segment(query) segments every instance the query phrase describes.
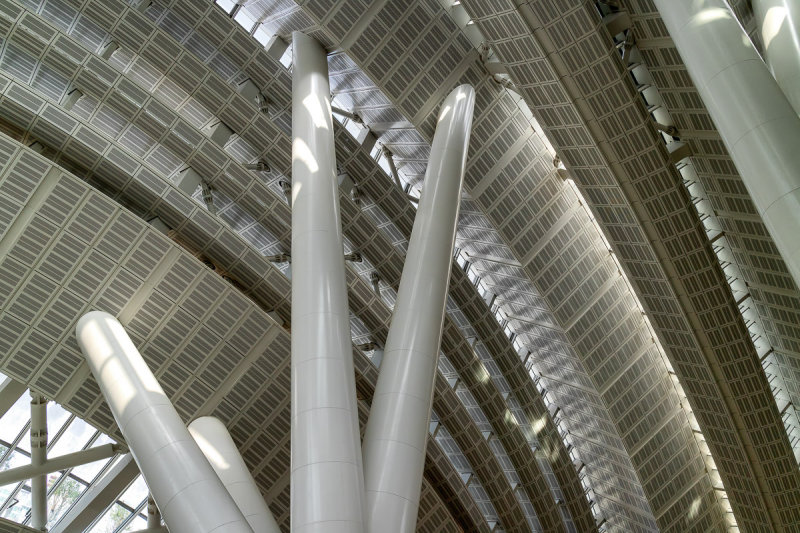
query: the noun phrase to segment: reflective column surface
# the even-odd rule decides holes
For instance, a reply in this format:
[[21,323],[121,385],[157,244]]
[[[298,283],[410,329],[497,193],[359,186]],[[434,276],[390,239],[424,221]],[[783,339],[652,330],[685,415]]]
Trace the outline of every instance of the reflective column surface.
[[724,0],[655,0],[655,4],[739,172],[746,187],[798,286],[800,286],[800,168],[800,119]]
[[800,3],[796,0],[752,0],[752,4],[764,50],[764,57],[769,68],[783,91],[797,113],[800,114]]
[[412,533],[415,529],[423,474],[429,423],[459,208],[476,93],[470,85],[464,85],[454,89],[442,104],[406,258],[363,443],[368,532],[386,532]]
[[230,435],[224,424],[217,417],[205,416],[194,420],[188,427],[190,433],[226,488],[255,533],[280,533],[280,529]]
[[254,533],[251,528],[194,440],[178,414],[121,324],[109,313],[94,311],[82,316],[76,327],[78,343],[161,513],[171,533]]
[[291,474],[291,526],[293,532],[314,533],[360,533],[363,528],[363,479],[343,248],[326,52],[317,41],[296,31],[293,35],[292,172],[292,255]]

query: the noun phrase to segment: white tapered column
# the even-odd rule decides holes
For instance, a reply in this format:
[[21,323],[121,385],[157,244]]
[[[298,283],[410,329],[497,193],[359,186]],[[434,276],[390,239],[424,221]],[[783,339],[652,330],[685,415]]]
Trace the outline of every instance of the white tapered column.
[[363,481],[343,250],[326,52],[316,40],[296,31],[293,35],[292,174],[292,338],[291,499],[291,527],[293,532],[314,533],[360,533],[363,528]]
[[753,10],[755,14],[763,46],[765,59],[773,75],[797,113],[800,114],[800,2],[796,0],[752,0]]
[[[41,467],[46,461],[46,451],[48,443],[47,420],[47,399],[38,394],[31,393],[31,427],[30,432],[31,454],[31,465]],[[31,527],[36,530],[45,531],[48,513],[47,504],[47,474],[40,474],[31,478]]]
[[430,415],[460,201],[475,98],[474,89],[466,84],[452,91],[442,105],[403,271],[363,444],[368,533],[410,533],[415,531],[423,473]]
[[95,311],[86,314],[79,321],[76,328],[78,343],[142,474],[156,502],[171,533],[254,533],[244,517],[191,436],[161,387],[120,323],[111,314]]
[[227,429],[219,419],[206,415],[195,420],[187,426],[190,433],[226,488],[255,533],[280,533],[280,529],[266,503]]
[[800,167],[800,119],[724,0],[655,0],[656,6],[730,154],[755,205],[796,283],[800,287]]

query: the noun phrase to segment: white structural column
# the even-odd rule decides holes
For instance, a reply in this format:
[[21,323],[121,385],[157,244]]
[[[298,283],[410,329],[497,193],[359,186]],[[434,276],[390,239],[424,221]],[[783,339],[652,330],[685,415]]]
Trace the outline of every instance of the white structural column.
[[187,426],[190,433],[204,454],[255,533],[280,533],[280,529],[266,503],[227,429],[219,419],[206,415],[195,420]]
[[171,533],[254,533],[244,517],[191,436],[163,390],[120,323],[109,313],[94,311],[82,316],[76,327],[78,343],[142,474],[156,502]]
[[752,0],[753,10],[755,14],[764,50],[765,59],[775,78],[797,113],[800,114],[800,2],[796,0]]
[[293,35],[292,172],[292,254],[291,469],[291,526],[293,532],[314,533],[360,533],[363,529],[363,479],[343,249],[326,52],[316,40],[296,31]]
[[147,503],[147,529],[153,529],[161,527],[161,516],[155,501],[151,495],[149,495]]
[[441,107],[418,209],[413,227],[395,306],[363,443],[364,467],[368,532],[372,533],[397,532],[410,533],[415,530],[422,482],[429,423],[458,215],[475,99],[472,86],[462,85],[449,94]]
[[[31,453],[31,466],[42,466],[46,461],[46,453],[48,441],[47,422],[47,399],[38,394],[31,392],[31,426],[30,431]],[[31,525],[33,529],[44,531],[46,526],[48,512],[47,507],[47,499],[46,474],[40,474],[31,478]]]
[[656,5],[671,36],[758,210],[796,282],[800,287],[800,164],[800,119],[724,0],[655,0]]

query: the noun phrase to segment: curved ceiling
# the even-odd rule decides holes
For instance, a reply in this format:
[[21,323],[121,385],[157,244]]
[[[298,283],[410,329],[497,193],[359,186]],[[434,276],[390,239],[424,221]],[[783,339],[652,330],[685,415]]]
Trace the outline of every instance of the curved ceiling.
[[[8,136],[31,145],[41,156],[6,138],[2,183],[19,207],[4,219],[3,239],[25,243],[0,252],[6,301],[0,320],[6,347],[0,368],[110,433],[115,427],[69,333],[81,311],[96,307],[119,313],[185,419],[212,412],[225,419],[279,522],[288,524],[288,264],[278,262],[289,247],[291,213],[279,182],[290,179],[290,71],[281,45],[295,29],[312,34],[330,49],[329,65],[335,105],[356,113],[400,169],[398,179],[418,196],[439,103],[450,87],[466,82],[476,86],[477,102],[442,349],[419,521],[419,531],[595,531],[779,530],[799,521],[800,481],[785,404],[794,400],[800,295],[766,235],[651,3],[627,1],[621,42],[606,29],[622,8],[581,1],[317,1],[257,0],[238,3],[194,0],[112,1],[11,0],[0,6],[0,125]],[[384,153],[361,141],[365,128],[345,119],[336,131],[337,163],[356,185],[341,195],[345,247],[364,258],[348,265],[348,285],[362,424],[378,371],[365,344],[384,342],[415,211],[405,191],[396,186]],[[689,143],[690,161],[724,231],[724,242],[710,230],[666,143]],[[637,67],[645,68],[681,135],[669,139],[656,130]],[[722,245],[735,256],[746,296],[719,258]],[[627,31],[636,36],[635,66],[623,64]],[[188,167],[208,190],[180,188]],[[267,160],[273,173],[249,172],[242,165]],[[759,328],[755,334],[745,306],[752,300]],[[785,384],[781,394],[770,389],[773,374]],[[262,96],[257,102],[245,89],[252,84]]]

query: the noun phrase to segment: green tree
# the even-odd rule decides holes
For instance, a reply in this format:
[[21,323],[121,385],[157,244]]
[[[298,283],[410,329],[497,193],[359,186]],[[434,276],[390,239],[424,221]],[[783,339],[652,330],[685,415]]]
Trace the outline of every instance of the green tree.
[[52,493],[49,500],[49,510],[48,523],[51,524],[60,517],[62,513],[74,503],[78,499],[81,493],[82,484],[71,478],[67,477]]
[[113,533],[123,522],[128,516],[131,513],[118,504],[116,504],[111,508],[110,516],[111,522],[105,532],[106,533]]

